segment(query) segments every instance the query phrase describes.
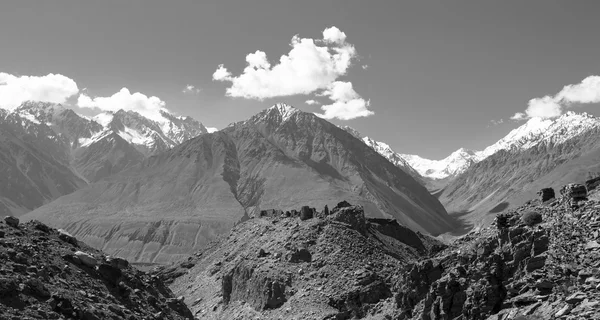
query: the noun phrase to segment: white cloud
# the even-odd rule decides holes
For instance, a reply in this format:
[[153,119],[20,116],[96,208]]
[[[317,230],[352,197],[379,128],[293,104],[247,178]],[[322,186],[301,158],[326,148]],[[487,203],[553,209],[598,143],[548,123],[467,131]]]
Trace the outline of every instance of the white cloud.
[[590,76],[586,78],[580,83],[573,85],[567,85],[557,94],[555,98],[561,101],[568,103],[600,103],[600,76]]
[[209,134],[210,133],[217,132],[218,130],[218,128],[212,127],[206,127],[206,128]]
[[79,107],[86,108],[97,108],[106,111],[112,111],[114,112],[122,109],[126,111],[134,111],[148,118],[159,121],[163,118],[160,114],[160,110],[168,111],[165,107],[165,102],[155,96],[149,97],[139,92],[133,93],[133,94],[126,88],[122,88],[120,91],[108,97],[97,97],[93,98],[84,93],[79,95],[77,103]]
[[372,111],[368,110],[369,102],[360,97],[353,88],[352,83],[348,82],[335,81],[326,89],[320,95],[329,97],[333,102],[332,104],[320,106],[324,113],[322,114],[315,114],[326,119],[331,119],[336,118],[342,120],[348,120],[356,118],[369,116],[374,114]]
[[500,120],[492,120],[490,121],[492,125],[497,126],[495,125],[499,125],[505,122],[504,121],[503,119],[498,119]]
[[319,103],[315,100],[310,99],[310,100],[305,101],[306,104],[311,105],[315,105]]
[[323,31],[323,40],[328,43],[335,43],[342,44],[345,42],[346,38],[346,34],[336,27],[332,26],[332,27],[328,28]]
[[525,113],[519,112],[515,113],[510,119],[515,120],[522,120],[526,118],[526,117]]
[[59,103],[63,103],[70,97],[78,93],[79,90],[74,80],[60,74],[50,74],[43,76],[17,76],[0,72],[0,108],[13,109],[17,107],[22,103],[29,100],[36,101]]
[[277,64],[271,65],[268,60],[265,52],[259,50],[246,56],[247,65],[241,74],[234,77],[224,65],[219,65],[213,76],[213,80],[231,82],[231,86],[226,91],[227,96],[263,100],[261,99],[302,94],[306,94],[325,89],[340,76],[345,75],[353,60],[357,56],[353,45],[346,42],[346,35],[334,26],[323,31],[323,40],[316,40],[294,36],[291,41],[291,49],[288,54],[281,56]]
[[188,84],[182,91],[184,93],[191,93],[196,94],[200,92],[201,90],[201,89],[196,87],[193,85]]
[[362,69],[365,70],[367,70],[369,67],[369,65],[362,65]]
[[223,64],[221,64],[217,67],[219,68],[213,73],[213,80],[216,81],[232,81],[231,73],[225,68]]
[[589,76],[581,81],[581,83],[564,86],[560,92],[553,96],[545,96],[541,98],[535,98],[530,100],[524,114],[520,112],[512,116],[511,119],[518,120],[535,117],[546,118],[552,118],[560,116],[564,111],[564,109],[573,107],[579,104],[600,103],[600,76]]

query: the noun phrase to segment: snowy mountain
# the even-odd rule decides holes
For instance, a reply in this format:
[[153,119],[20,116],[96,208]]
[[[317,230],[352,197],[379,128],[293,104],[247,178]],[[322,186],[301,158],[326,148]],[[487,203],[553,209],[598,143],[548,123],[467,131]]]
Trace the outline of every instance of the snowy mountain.
[[59,104],[28,101],[12,111],[0,109],[0,128],[4,136],[0,141],[0,160],[3,166],[3,176],[11,190],[0,194],[0,213],[22,214],[62,195],[72,192],[88,182],[93,182],[139,164],[148,157],[170,149],[196,136],[207,133],[207,129],[199,122],[189,117],[180,117],[163,111],[159,119],[151,120],[131,111],[106,112],[90,118],[78,114],[72,110]]
[[417,180],[421,182],[422,175],[410,165],[408,161],[402,157],[399,153],[395,152],[387,143],[377,141],[368,137],[363,137],[361,133],[354,129],[348,126],[340,126],[340,128],[348,132],[365,143],[367,145],[387,159],[392,163],[403,170]]
[[580,135],[592,129],[600,127],[600,119],[586,113],[575,113],[570,111],[560,117],[553,119],[532,118],[521,126],[513,130],[503,138],[481,151],[473,151],[461,148],[442,160],[432,160],[413,155],[404,154],[400,155],[417,171],[423,176],[434,179],[442,179],[456,176],[464,172],[472,165],[485,159],[501,150],[516,152],[526,150],[544,142],[558,144]]

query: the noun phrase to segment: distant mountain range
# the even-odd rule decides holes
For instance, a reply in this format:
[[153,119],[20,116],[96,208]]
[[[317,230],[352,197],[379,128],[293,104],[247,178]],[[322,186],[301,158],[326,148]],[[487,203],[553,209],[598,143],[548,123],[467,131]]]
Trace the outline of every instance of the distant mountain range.
[[140,165],[131,167],[60,198],[27,214],[26,219],[38,219],[63,228],[98,248],[138,261],[163,263],[181,258],[199,248],[218,235],[227,232],[232,226],[265,209],[278,208],[289,211],[306,204],[320,209],[344,200],[364,206],[366,213],[373,217],[393,218],[415,230],[435,234],[446,232],[455,228],[453,219],[449,217],[441,204],[416,180],[356,137],[311,113],[306,113],[284,104],[278,104],[259,113],[247,120],[235,123],[216,133],[200,135],[172,149],[147,159]]
[[72,192],[85,185],[139,164],[149,156],[165,151],[195,136],[207,133],[207,129],[199,122],[189,117],[178,117],[167,112],[162,112],[160,119],[151,120],[131,111],[123,111],[102,113],[91,119],[80,115],[70,109],[58,104],[38,102],[26,102],[11,112],[0,108],[0,137],[3,141],[0,145],[0,153],[1,173],[6,182],[0,188],[6,188],[0,195],[0,214],[12,214],[19,215],[31,210],[58,197]]
[[423,177],[434,179],[444,179],[454,177],[464,172],[471,166],[489,157],[499,151],[504,150],[513,152],[526,150],[542,142],[551,142],[558,144],[577,136],[598,126],[598,119],[586,113],[578,114],[571,111],[560,117],[553,119],[532,118],[521,126],[513,130],[503,138],[481,151],[474,151],[461,148],[442,160],[432,160],[423,158],[416,155],[398,154],[402,158]]

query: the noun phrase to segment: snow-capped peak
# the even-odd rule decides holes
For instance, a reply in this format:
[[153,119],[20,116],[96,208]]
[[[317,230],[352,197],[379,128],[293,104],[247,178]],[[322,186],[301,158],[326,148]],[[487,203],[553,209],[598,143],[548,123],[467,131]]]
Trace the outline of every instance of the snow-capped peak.
[[279,103],[269,108],[269,110],[277,110],[281,116],[283,122],[287,121],[291,116],[299,112],[299,110],[291,106],[284,103]]
[[454,152],[443,160],[432,160],[426,159],[413,155],[402,155],[410,164],[414,168],[422,175],[430,178],[439,179],[462,173],[472,164],[483,160],[501,150],[514,151],[526,150],[541,143],[561,143],[594,128],[600,127],[600,119],[586,113],[577,113],[570,111],[557,118],[551,119],[534,118],[530,119],[523,125],[513,130],[500,140],[481,151],[473,151],[462,148]]

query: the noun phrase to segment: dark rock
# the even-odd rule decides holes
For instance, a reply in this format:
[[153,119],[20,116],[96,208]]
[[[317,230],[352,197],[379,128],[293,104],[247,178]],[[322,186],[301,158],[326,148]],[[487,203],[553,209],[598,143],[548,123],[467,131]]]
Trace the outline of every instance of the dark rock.
[[307,249],[304,248],[295,250],[290,254],[289,261],[294,263],[305,262],[311,262],[312,258],[312,255]]
[[59,234],[59,239],[70,244],[75,245],[73,246],[78,246],[78,242],[77,239],[66,232],[62,230],[58,230]]
[[6,223],[8,225],[14,228],[18,228],[19,224],[19,219],[15,217],[11,216],[6,216],[4,219],[4,220]]
[[36,220],[33,220],[29,223],[33,224],[35,229],[42,231],[46,233],[50,232],[50,227],[41,222]]
[[115,257],[109,257],[111,256],[107,257],[106,262],[108,263],[112,266],[119,269],[125,269],[129,267],[129,262],[126,260],[121,258]]
[[553,188],[543,188],[537,193],[540,198],[541,201],[544,202],[555,198],[555,193]]
[[269,255],[264,249],[260,248],[257,256],[260,258],[265,257]]
[[119,281],[122,275],[121,269],[110,264],[102,263],[96,267],[96,269],[99,275],[104,279],[110,283],[117,284]]
[[332,214],[328,216],[328,219],[348,224],[352,228],[362,233],[366,231],[366,220],[362,206],[349,206],[347,207],[343,207],[337,210],[332,211]]
[[338,210],[343,208],[353,206],[345,200],[340,202],[331,210],[332,213]]
[[312,219],[313,217],[313,209],[307,206],[303,206],[301,209],[300,214],[300,220],[305,220]]

